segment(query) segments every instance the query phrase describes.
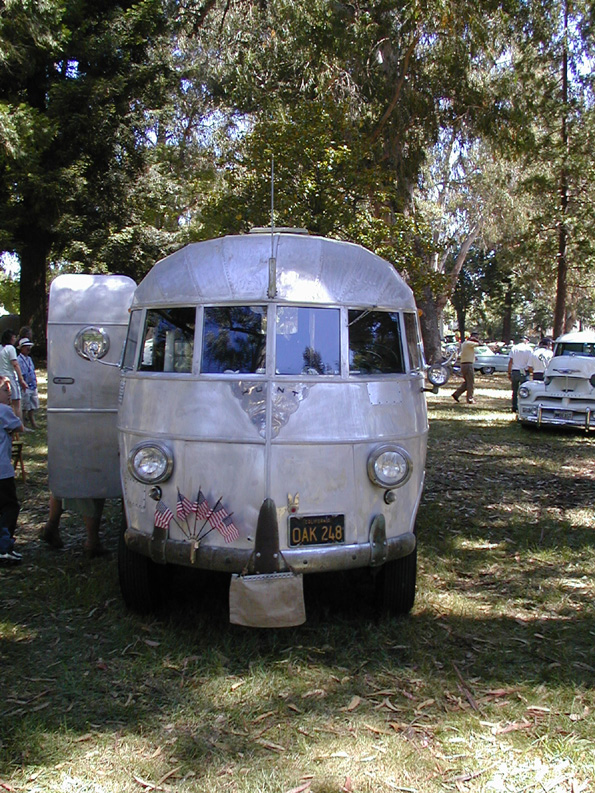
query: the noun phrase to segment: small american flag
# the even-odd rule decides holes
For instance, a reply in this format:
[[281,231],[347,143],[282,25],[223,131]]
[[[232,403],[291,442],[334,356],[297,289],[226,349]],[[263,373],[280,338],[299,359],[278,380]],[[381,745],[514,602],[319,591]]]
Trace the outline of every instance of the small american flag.
[[168,529],[170,523],[174,516],[172,512],[169,508],[164,505],[162,501],[158,501],[156,507],[154,522],[154,525],[161,528]]
[[213,527],[222,535],[226,543],[239,539],[239,532],[233,521],[232,516],[228,514],[222,504],[214,509],[209,517],[209,521]]
[[188,515],[194,511],[195,506],[187,497],[182,495],[178,489],[177,503],[176,510],[178,518],[185,519]]
[[205,497],[201,490],[199,489],[197,500],[193,505],[193,510],[196,514],[199,520],[206,520],[209,516],[211,510]]

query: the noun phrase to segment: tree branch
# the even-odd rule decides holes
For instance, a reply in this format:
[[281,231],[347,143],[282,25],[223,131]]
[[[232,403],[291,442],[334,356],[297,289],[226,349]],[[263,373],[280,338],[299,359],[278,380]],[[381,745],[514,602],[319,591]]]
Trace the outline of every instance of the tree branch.
[[386,123],[393,112],[398,102],[407,73],[409,64],[414,51],[419,39],[420,35],[418,31],[414,36],[405,54],[402,70],[396,86],[394,95],[386,110],[376,128],[372,133],[370,137],[370,143],[374,143],[380,135]]

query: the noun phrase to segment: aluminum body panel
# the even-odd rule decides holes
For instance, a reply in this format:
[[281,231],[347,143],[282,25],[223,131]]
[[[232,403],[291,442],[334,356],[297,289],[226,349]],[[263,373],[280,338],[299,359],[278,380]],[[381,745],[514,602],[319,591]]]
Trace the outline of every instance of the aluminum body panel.
[[[175,515],[178,492],[194,501],[200,489],[212,508],[219,500],[234,519],[240,536],[231,549],[217,531],[210,531],[199,544],[202,551],[192,556],[194,566],[241,571],[245,554],[251,552],[260,507],[266,496],[273,499],[277,507],[281,549],[288,550],[290,507],[297,496],[297,515],[345,514],[345,546],[289,549],[292,558],[303,551],[303,565],[309,572],[325,570],[325,558],[339,570],[343,558],[346,568],[370,563],[369,540],[370,524],[377,514],[385,515],[388,539],[412,534],[423,483],[427,430],[427,416],[419,378],[404,375],[379,382],[357,381],[310,382],[310,392],[280,428],[277,437],[263,438],[240,404],[234,381],[130,374],[127,378],[120,413],[121,462],[128,524],[132,534],[152,535],[156,505],[149,495],[151,488],[136,481],[126,469],[126,460],[136,444],[149,439],[165,441],[173,454],[174,470],[170,480],[160,484],[164,503]],[[383,501],[384,490],[372,484],[365,472],[370,451],[388,441],[396,441],[414,461],[412,476],[389,506]],[[193,514],[187,521],[174,519],[169,526],[169,542],[180,544],[201,533]],[[303,384],[283,379],[283,389],[296,390]],[[261,386],[275,390],[280,380],[260,381]],[[393,554],[410,547],[407,543],[396,543]],[[190,565],[190,555],[182,553],[181,557]],[[164,411],[164,394],[169,396]]]
[[110,346],[104,360],[115,364],[119,362],[128,323],[128,310],[136,284],[132,279],[122,276],[63,275],[55,279],[51,285],[48,318],[48,465],[50,490],[58,497],[118,497],[121,493],[118,452],[117,425],[118,395],[120,372],[118,366],[108,366],[81,358],[75,350],[74,341],[79,331],[88,326],[102,327],[109,336]]
[[[318,237],[293,234],[275,234],[273,238],[273,254],[276,259],[277,281],[277,300],[282,301],[320,304],[381,306],[416,310],[412,291],[394,269],[378,256],[357,245]],[[271,236],[264,234],[232,236],[191,244],[158,262],[137,287],[132,307],[187,304],[190,295],[198,303],[245,301],[262,301],[267,299],[269,257],[271,253]]]

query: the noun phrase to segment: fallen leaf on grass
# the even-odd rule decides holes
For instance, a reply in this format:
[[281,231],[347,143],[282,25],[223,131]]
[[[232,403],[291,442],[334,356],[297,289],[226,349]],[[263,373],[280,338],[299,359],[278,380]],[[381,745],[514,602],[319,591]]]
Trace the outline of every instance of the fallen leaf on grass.
[[373,726],[366,723],[364,723],[363,726],[370,731],[375,734],[382,735],[380,734],[387,735],[392,734],[388,731],[379,729],[379,728]]
[[314,689],[304,693],[301,696],[302,699],[315,698],[324,698],[328,695],[326,689]]
[[269,711],[265,713],[264,713],[253,719],[252,723],[256,724],[260,722],[273,715],[274,715],[274,711]]
[[282,753],[287,751],[285,747],[282,746],[269,741],[266,741],[258,739],[257,738],[256,743],[271,751]]
[[160,646],[160,642],[148,639],[143,639],[144,643],[149,647],[155,648],[156,647]]
[[90,740],[94,737],[92,733],[87,733],[75,739],[75,742],[82,742]]
[[341,791],[344,793],[353,793],[354,787],[353,789],[353,784],[351,778],[348,776],[346,776],[345,781],[342,787],[341,786]]
[[425,708],[429,707],[434,704],[435,704],[435,699],[427,699],[418,706],[416,707],[415,712],[418,712]]
[[304,791],[306,791],[310,789],[311,785],[311,780],[308,780],[308,781],[297,787],[291,789],[291,790],[285,792],[288,793],[304,793]]
[[492,729],[492,733],[495,735],[500,735],[523,729],[531,728],[533,725],[532,723],[524,720],[520,722],[514,722],[507,725],[503,727],[497,727]]
[[8,783],[0,780],[0,787],[6,790],[11,791],[15,791],[15,788],[13,787]]
[[340,709],[340,711],[345,712],[350,712],[355,710],[361,703],[361,698],[355,694],[352,698],[349,704],[345,707]]

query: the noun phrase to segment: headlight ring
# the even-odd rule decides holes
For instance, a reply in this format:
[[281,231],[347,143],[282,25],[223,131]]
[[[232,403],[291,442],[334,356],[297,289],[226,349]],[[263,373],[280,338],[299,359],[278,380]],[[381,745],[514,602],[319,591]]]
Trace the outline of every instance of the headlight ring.
[[133,447],[128,456],[128,470],[133,477],[144,484],[155,484],[168,480],[173,470],[173,456],[171,452],[165,445],[155,441],[145,441]]
[[392,444],[387,444],[374,449],[368,458],[367,470],[370,480],[376,485],[385,489],[392,489],[404,485],[412,475],[412,462],[408,453],[402,448]]
[[519,388],[518,395],[522,398],[524,399],[530,396],[530,389],[525,385],[521,385]]

